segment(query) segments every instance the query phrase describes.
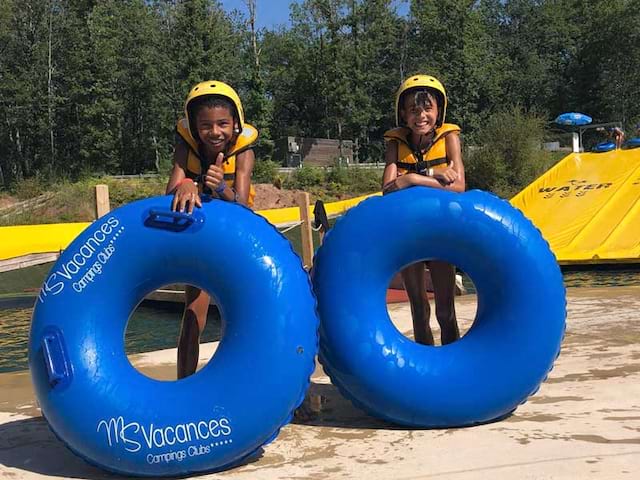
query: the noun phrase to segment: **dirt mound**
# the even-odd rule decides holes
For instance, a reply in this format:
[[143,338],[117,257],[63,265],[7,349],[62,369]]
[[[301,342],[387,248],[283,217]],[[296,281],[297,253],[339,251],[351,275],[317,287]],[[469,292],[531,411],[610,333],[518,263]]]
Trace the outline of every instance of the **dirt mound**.
[[[254,210],[259,210],[284,208],[297,206],[295,199],[296,194],[304,190],[295,190],[280,189],[271,184],[255,184],[256,195],[255,198]],[[346,194],[332,195],[329,201],[317,191],[314,193],[310,192],[310,204],[313,205],[318,198],[318,194],[326,202],[344,200],[356,196]]]
[[295,197],[297,193],[303,190],[289,190],[279,189],[273,185],[269,184],[255,184],[256,195],[255,198],[254,210],[259,210],[283,208],[296,206]]
[[7,208],[17,203],[18,201],[17,199],[11,196],[3,194],[0,194],[0,210],[4,208]]

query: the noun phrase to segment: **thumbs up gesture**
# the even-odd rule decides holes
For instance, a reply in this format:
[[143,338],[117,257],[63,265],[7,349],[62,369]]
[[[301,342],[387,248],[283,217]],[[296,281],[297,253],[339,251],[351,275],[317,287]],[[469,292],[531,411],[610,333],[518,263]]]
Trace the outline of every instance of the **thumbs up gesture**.
[[224,181],[224,172],[222,164],[223,164],[224,156],[221,151],[217,156],[215,162],[210,165],[206,173],[204,181],[205,185],[211,189],[211,191],[216,191]]

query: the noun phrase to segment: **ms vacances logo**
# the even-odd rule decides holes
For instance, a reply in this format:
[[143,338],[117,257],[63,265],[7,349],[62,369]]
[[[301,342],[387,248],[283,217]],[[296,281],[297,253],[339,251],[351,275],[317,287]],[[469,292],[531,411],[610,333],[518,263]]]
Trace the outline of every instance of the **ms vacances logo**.
[[99,225],[94,232],[65,262],[57,264],[55,270],[47,278],[42,287],[38,298],[41,303],[45,301],[47,297],[58,295],[68,286],[78,293],[89,287],[96,278],[101,275],[105,266],[116,251],[116,241],[124,231],[124,227],[116,217],[111,216]]
[[187,458],[210,454],[217,448],[222,448],[233,443],[231,421],[225,417],[203,419],[189,422],[158,426],[153,424],[145,424],[134,420],[129,421],[121,416],[100,420],[97,425],[97,433],[104,432],[107,445],[112,448],[122,447],[128,453],[146,452],[145,458],[148,464],[180,462]]

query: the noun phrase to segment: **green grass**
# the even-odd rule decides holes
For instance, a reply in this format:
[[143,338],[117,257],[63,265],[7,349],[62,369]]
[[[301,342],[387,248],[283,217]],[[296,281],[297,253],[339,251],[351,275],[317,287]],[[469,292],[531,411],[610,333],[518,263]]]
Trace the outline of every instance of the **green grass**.
[[114,209],[136,200],[164,194],[168,177],[160,177],[116,179],[111,177],[94,177],[75,182],[63,181],[45,186],[38,186],[33,179],[20,185],[11,193],[20,200],[27,200],[38,196],[45,192],[53,192],[53,197],[45,205],[0,218],[0,225],[22,225],[75,222],[88,222],[95,219],[95,186],[99,184],[106,184],[109,189],[110,208]]
[[[124,179],[118,179],[111,177],[90,177],[77,182],[61,181],[54,183],[47,183],[38,176],[17,184],[11,193],[16,199],[25,200],[35,198],[46,192],[53,192],[53,198],[47,201],[44,205],[0,218],[0,226],[80,222],[89,222],[95,219],[95,185],[106,184],[109,190],[110,208],[114,209],[136,200],[164,194],[168,179],[165,175],[155,177],[131,177]],[[379,190],[382,174],[381,169],[364,169],[340,167],[319,168],[315,167],[304,167],[289,174],[279,174],[275,164],[271,162],[260,162],[260,166],[256,168],[255,184],[269,182],[288,189],[305,190],[315,197],[328,202],[348,196],[355,196]]]

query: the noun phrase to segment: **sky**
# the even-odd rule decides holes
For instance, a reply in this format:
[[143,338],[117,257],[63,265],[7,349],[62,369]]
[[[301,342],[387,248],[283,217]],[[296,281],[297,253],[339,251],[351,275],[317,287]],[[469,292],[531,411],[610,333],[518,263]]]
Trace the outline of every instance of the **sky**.
[[[289,7],[291,3],[301,3],[301,0],[257,0],[257,24],[258,28],[267,28],[271,29],[280,25],[289,26]],[[230,11],[235,9],[240,10],[243,14],[247,15],[247,9],[244,0],[221,0],[224,9]],[[404,13],[407,11],[407,6],[408,0],[396,0],[399,12]]]
[[[280,25],[289,25],[289,4],[298,2],[294,0],[257,0],[257,24],[258,28],[271,28]],[[221,0],[224,9],[230,11],[235,9],[239,10],[246,15],[248,11],[244,0]]]

